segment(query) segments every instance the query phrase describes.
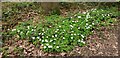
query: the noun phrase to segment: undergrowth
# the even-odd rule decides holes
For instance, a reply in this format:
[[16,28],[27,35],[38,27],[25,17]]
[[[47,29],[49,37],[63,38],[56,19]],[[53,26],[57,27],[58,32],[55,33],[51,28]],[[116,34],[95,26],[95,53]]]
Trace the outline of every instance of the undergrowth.
[[32,20],[26,21],[28,22],[23,22],[18,25],[13,29],[8,30],[8,32],[4,33],[3,34],[3,35],[5,38],[10,37],[15,37],[19,39],[27,39],[35,45],[41,45],[43,51],[48,52],[66,52],[71,50],[76,46],[84,46],[86,45],[85,38],[90,35],[91,35],[93,30],[100,30],[98,29],[102,26],[108,26],[113,23],[116,22],[112,19],[118,16],[117,12],[115,12],[116,10],[116,8],[112,7],[114,8],[108,9],[92,9],[86,12],[81,13],[77,13],[73,15],[75,16],[68,17],[64,17],[57,15],[46,16],[45,18],[45,22],[40,21],[37,25],[33,25],[33,24]]

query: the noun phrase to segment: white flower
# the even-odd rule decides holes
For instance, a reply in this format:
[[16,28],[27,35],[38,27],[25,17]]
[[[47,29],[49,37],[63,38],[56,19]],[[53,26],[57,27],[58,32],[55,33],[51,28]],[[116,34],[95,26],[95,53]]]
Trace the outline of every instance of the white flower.
[[81,34],[82,38],[84,38],[83,34],[82,36]]
[[64,31],[65,31],[65,30],[64,29]]
[[89,26],[87,27],[85,28],[88,29],[91,27]]
[[12,29],[12,31],[16,31],[16,29]]
[[83,12],[83,14],[86,14],[86,12]]
[[44,49],[48,47],[44,46]]
[[6,29],[9,30],[11,29]]
[[65,37],[62,38],[65,39]]
[[54,41],[53,44],[56,44]]
[[50,44],[45,44],[48,46]]
[[72,18],[71,16],[70,18]]
[[89,27],[92,27],[92,25],[89,25]]
[[32,31],[34,31],[33,28]]
[[20,30],[16,31],[19,32],[20,32]]
[[73,39],[73,37],[70,38]]
[[48,26],[51,28],[53,26]]
[[73,28],[73,26],[71,25],[69,26]]
[[81,42],[84,44],[85,44],[85,41],[82,40]]
[[84,41],[82,38],[81,41]]
[[101,15],[104,16],[104,14]]
[[48,36],[45,37],[48,38]]
[[80,39],[77,41],[80,42]]
[[42,43],[41,46],[44,46]]
[[76,16],[76,15],[77,14],[73,15]]
[[55,33],[57,32],[56,30]]
[[84,42],[82,39],[81,42]]
[[23,32],[20,32],[21,35]]
[[94,10],[96,10],[95,8]]
[[94,32],[93,30],[92,32]]
[[71,35],[73,35],[72,33]]
[[30,26],[27,26],[28,29],[30,29]]
[[49,44],[48,48],[52,48],[51,44],[50,46]]
[[57,34],[55,34],[55,37],[57,37]]
[[78,16],[78,18],[81,18],[81,16]]
[[110,14],[107,15],[110,16]]
[[37,37],[37,39],[40,39],[40,37]]
[[94,9],[91,9],[92,12]]
[[63,22],[64,24],[64,21]]
[[27,31],[26,35],[29,35],[27,34],[31,31]]
[[44,42],[44,40],[41,41]]
[[41,39],[38,40],[41,41]]
[[88,29],[93,25],[88,25],[90,26],[86,27],[86,29]]
[[80,29],[80,27],[77,28]]
[[52,37],[54,37],[53,34]]
[[47,32],[48,31],[44,31],[43,33]]
[[41,35],[41,33],[38,34]]
[[46,40],[45,38],[45,42],[48,42],[47,38]]
[[79,20],[75,21],[78,22],[78,21]]
[[76,35],[75,33],[74,35]]
[[60,25],[59,27],[61,27]]
[[32,37],[33,41],[35,38],[36,37]]
[[57,31],[59,30],[58,28]]
[[85,24],[88,25],[88,23]]
[[41,30],[44,31],[44,28]]
[[33,27],[36,28],[36,27],[37,26]]
[[94,25],[94,23],[91,24]]
[[36,31],[35,28],[34,31]]
[[107,14],[104,15],[107,16]]
[[59,48],[59,46],[56,46],[56,48]]
[[89,17],[92,18],[94,17]]
[[76,21],[71,21],[74,22]]
[[90,26],[86,27],[86,29],[88,29],[93,25],[88,25]]
[[44,35],[44,33],[41,34]]
[[44,36],[41,37],[44,38]]
[[75,31],[70,31],[73,32]]
[[105,17],[104,15],[103,17]]
[[53,40],[50,40],[51,43]]
[[73,28],[73,25],[70,25],[71,28]]

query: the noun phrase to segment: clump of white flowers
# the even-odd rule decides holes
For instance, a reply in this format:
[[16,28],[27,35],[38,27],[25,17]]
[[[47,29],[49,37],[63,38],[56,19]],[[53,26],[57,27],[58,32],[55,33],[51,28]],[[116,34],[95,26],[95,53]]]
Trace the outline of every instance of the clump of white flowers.
[[[105,12],[101,13],[96,9],[92,9],[85,12],[83,12],[76,14],[75,14],[72,16],[66,17],[68,18],[57,16],[59,15],[48,16],[44,18],[46,19],[43,25],[42,22],[38,23],[39,24],[31,25],[31,24],[26,26],[23,24],[19,26],[16,28],[9,30],[11,29],[7,29],[11,32],[10,34],[14,35],[18,35],[20,39],[21,38],[24,39],[28,38],[32,41],[31,42],[37,43],[35,42],[39,42],[43,49],[43,50],[48,52],[50,51],[55,52],[53,51],[59,52],[68,51],[72,49],[76,45],[84,46],[85,42],[86,43],[83,39],[84,39],[90,34],[91,34],[93,28],[97,27],[97,24],[101,24],[102,20],[104,20],[104,18],[108,16],[109,17],[113,14],[111,13],[105,14],[103,13]],[[105,10],[101,10],[99,11],[103,11]]]

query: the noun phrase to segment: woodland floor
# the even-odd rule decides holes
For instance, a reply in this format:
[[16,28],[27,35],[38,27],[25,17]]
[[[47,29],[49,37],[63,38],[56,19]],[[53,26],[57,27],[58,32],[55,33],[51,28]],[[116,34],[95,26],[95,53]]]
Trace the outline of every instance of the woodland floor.
[[[98,31],[94,30],[94,34],[89,36],[86,40],[88,45],[84,46],[85,47],[80,47],[76,46],[72,51],[65,53],[45,53],[42,51],[40,45],[39,47],[35,47],[32,43],[28,42],[28,40],[18,40],[14,38],[12,39],[14,40],[9,40],[5,41],[2,47],[2,48],[6,48],[7,55],[11,56],[20,55],[35,56],[118,56],[118,38],[119,34],[118,31],[120,28],[120,23],[115,23],[117,24],[114,24],[108,27],[102,27],[100,31]],[[18,48],[20,50],[15,49],[17,50],[15,52],[14,48]],[[1,56],[3,53],[4,52],[1,52]],[[36,17],[38,16],[34,17],[34,18],[38,18]],[[64,11],[63,13],[65,13]],[[64,14],[63,15],[64,17]]]
[[[10,56],[17,55],[22,55],[20,54],[25,55],[32,56],[30,55],[35,56],[118,56],[118,45],[117,47],[118,43],[118,24],[115,24],[115,25],[110,28],[112,29],[108,28],[104,28],[104,27],[100,30],[102,31],[94,31],[94,34],[88,37],[87,40],[88,45],[83,47],[78,47],[76,46],[74,50],[67,53],[44,53],[40,48],[39,46],[38,48],[36,47],[32,44],[27,41],[29,40],[15,40],[17,39],[6,41],[3,48],[5,47],[9,47],[7,51],[8,52]],[[22,51],[17,52],[12,49],[18,47],[24,50]]]

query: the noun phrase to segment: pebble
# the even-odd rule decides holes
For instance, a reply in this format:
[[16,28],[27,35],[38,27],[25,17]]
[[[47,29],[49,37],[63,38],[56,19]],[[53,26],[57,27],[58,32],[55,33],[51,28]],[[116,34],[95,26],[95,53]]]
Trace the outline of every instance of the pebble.
[[61,53],[62,56],[66,55],[66,53]]
[[103,54],[103,52],[98,52],[98,54]]

